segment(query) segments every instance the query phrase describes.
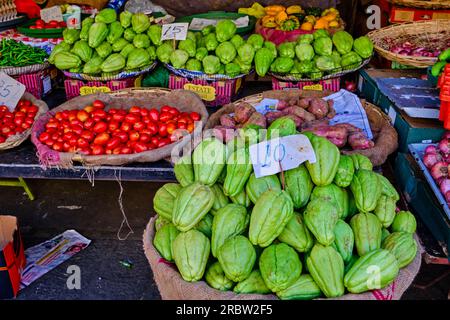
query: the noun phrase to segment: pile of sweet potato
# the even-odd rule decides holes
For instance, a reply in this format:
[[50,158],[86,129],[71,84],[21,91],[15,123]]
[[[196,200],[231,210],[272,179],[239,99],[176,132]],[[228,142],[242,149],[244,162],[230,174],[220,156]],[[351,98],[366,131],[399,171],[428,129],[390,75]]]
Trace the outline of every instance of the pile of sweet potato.
[[228,141],[234,137],[234,130],[250,125],[257,125],[264,129],[268,127],[275,120],[281,117],[289,117],[295,122],[298,131],[302,132],[307,131],[313,132],[317,135],[325,137],[340,148],[348,147],[354,150],[368,149],[374,147],[374,142],[368,139],[362,130],[350,124],[329,125],[329,120],[333,118],[336,114],[333,104],[333,100],[326,100],[319,98],[296,98],[298,99],[282,100],[278,102],[276,110],[268,112],[264,115],[260,113],[249,103],[242,102],[235,106],[234,114],[225,114],[220,117],[220,124],[214,128],[216,132],[216,136],[221,137],[224,141]]

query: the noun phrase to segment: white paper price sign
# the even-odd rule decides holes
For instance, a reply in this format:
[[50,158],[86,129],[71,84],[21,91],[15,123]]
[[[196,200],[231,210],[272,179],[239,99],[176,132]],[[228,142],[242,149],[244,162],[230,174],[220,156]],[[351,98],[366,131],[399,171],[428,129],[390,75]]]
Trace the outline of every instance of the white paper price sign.
[[189,24],[187,23],[174,23],[170,24],[164,24],[162,27],[161,41],[168,40],[185,40],[187,36],[188,28]]
[[308,161],[312,163],[316,162],[315,153],[309,140],[305,135],[299,134],[280,138],[276,138],[256,144],[250,146],[249,151],[256,178],[271,175],[298,167],[302,162]]
[[17,104],[21,98],[25,91],[25,86],[21,83],[12,78],[5,73],[0,71],[0,105],[6,105],[11,112],[14,110]]
[[46,22],[48,22],[52,20],[59,21],[57,22],[63,21],[63,16],[61,10],[59,6],[54,6],[52,7],[40,10],[40,13],[41,19],[45,21]]

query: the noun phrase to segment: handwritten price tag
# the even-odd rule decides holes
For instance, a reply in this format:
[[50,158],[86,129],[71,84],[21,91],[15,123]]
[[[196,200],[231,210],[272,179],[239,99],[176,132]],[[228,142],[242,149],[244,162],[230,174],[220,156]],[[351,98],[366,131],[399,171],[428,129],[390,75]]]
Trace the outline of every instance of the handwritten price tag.
[[52,7],[40,10],[40,13],[41,19],[45,21],[46,22],[48,22],[52,20],[61,21],[63,21],[63,16],[61,10],[59,6],[54,6]]
[[188,28],[189,24],[187,23],[174,23],[170,24],[164,24],[162,27],[162,32],[161,39],[162,41],[167,40],[185,40],[187,36]]
[[14,111],[15,108],[25,91],[25,86],[21,83],[12,78],[5,73],[0,71],[0,105],[6,105],[11,112]]
[[316,162],[315,154],[311,144],[308,138],[301,134],[295,135],[273,139],[256,144],[250,146],[249,151],[255,174],[257,178],[274,174],[295,168],[307,160],[312,163]]

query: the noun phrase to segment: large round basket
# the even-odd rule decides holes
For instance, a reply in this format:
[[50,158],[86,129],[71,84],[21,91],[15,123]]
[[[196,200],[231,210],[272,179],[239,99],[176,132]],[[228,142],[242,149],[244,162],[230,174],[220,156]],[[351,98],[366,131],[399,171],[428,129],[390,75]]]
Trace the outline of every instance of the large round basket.
[[413,22],[393,25],[370,32],[368,36],[374,44],[374,47],[378,54],[388,60],[396,62],[400,64],[420,68],[426,68],[436,63],[438,57],[424,57],[403,55],[391,52],[388,44],[387,39],[394,39],[400,43],[404,41],[412,41],[416,43],[420,43],[422,47],[429,49],[436,47],[436,42],[440,42],[445,47],[450,40],[450,20],[439,19],[439,20]]
[[4,72],[10,76],[16,76],[25,74],[34,73],[47,69],[50,65],[51,64],[47,61],[43,62],[45,63],[40,64],[36,64],[20,67],[0,67],[0,72]]
[[79,73],[75,73],[64,70],[63,72],[66,77],[73,79],[91,81],[102,81],[121,80],[129,78],[136,77],[142,74],[150,72],[158,65],[156,61],[147,67],[139,71],[133,71],[131,72],[127,71],[123,71],[114,73],[106,74],[99,76],[94,76],[89,74]]
[[191,134],[186,134],[179,140],[163,147],[139,153],[114,155],[87,155],[79,153],[58,152],[41,143],[38,138],[40,134],[44,131],[45,125],[51,117],[59,111],[80,109],[98,99],[104,102],[106,106],[105,110],[112,108],[127,109],[133,106],[139,106],[159,109],[165,105],[175,106],[182,112],[198,112],[201,116],[201,123],[203,127],[208,118],[208,113],[204,104],[200,98],[193,92],[185,90],[171,90],[163,88],[130,88],[106,94],[100,93],[77,97],[66,102],[42,116],[35,123],[32,130],[32,141],[36,146],[39,159],[41,163],[44,167],[49,167],[72,168],[74,160],[84,165],[93,167],[103,165],[121,165],[134,162],[153,162],[170,157],[174,147],[181,148],[191,141]]
[[450,1],[446,0],[387,0],[391,3],[395,5],[410,7],[415,8],[429,9],[433,10],[438,9],[449,9],[450,7]]
[[[5,150],[13,148],[18,146],[21,144],[30,136],[32,130],[31,128],[19,134],[14,135],[10,137],[4,142],[0,144],[0,150]],[[21,98],[31,101],[34,105],[38,107],[39,110],[34,118],[36,119],[48,112],[48,108],[47,104],[43,101],[36,98],[31,94],[26,91]]]
[[[374,137],[375,146],[371,149],[350,151],[342,151],[346,154],[358,153],[366,156],[370,159],[374,166],[382,165],[386,161],[388,156],[398,149],[398,135],[396,131],[390,123],[389,117],[380,109],[374,105],[364,100],[360,100],[366,112]],[[220,124],[220,117],[225,114],[229,114],[234,112],[235,106],[241,102],[246,102],[256,106],[262,99],[267,98],[286,100],[298,97],[325,97],[332,93],[325,91],[324,92],[305,90],[289,90],[287,91],[273,90],[246,97],[242,99],[238,100],[233,103],[226,105],[210,116],[210,117],[204,129],[211,129]]]
[[[155,232],[154,224],[157,217],[152,217],[143,234],[143,245],[145,254],[152,270],[154,279],[158,287],[162,299],[167,300],[274,300],[278,298],[272,294],[263,295],[261,294],[236,294],[231,291],[221,291],[211,288],[205,281],[187,282],[183,280],[175,265],[168,262],[160,256],[153,244],[153,240]],[[415,234],[415,239],[418,245],[418,249],[414,260],[407,266],[400,270],[399,274],[393,283],[382,289],[367,292],[360,294],[347,294],[334,300],[399,300],[403,294],[409,287],[420,270],[422,249],[419,240]]]

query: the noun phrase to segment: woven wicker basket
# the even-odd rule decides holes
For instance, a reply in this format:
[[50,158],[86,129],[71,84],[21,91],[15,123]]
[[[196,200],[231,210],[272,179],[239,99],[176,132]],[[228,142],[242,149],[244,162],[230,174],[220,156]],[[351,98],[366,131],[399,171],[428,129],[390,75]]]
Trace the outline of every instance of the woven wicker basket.
[[416,38],[418,43],[419,41],[423,47],[428,48],[435,46],[431,44],[429,39],[437,37],[446,44],[450,38],[450,20],[435,20],[431,21],[423,21],[392,25],[381,29],[370,32],[368,36],[374,44],[374,48],[380,55],[388,60],[397,62],[401,64],[421,68],[426,68],[436,63],[438,57],[417,57],[397,54],[389,51],[389,46],[386,41],[386,38],[396,39],[398,40],[402,38]]
[[411,7],[415,8],[430,9],[449,9],[450,7],[450,1],[446,0],[430,0],[426,1],[420,0],[387,0],[391,3],[395,5]]
[[35,64],[27,66],[21,67],[2,67],[0,68],[0,72],[3,72],[10,76],[17,76],[25,74],[34,73],[47,69],[50,65],[51,64],[47,61],[43,62],[45,63],[39,64]]
[[[371,149],[361,150],[343,151],[344,154],[360,153],[366,156],[370,159],[374,166],[382,165],[387,159],[389,155],[396,151],[398,147],[398,135],[396,131],[390,123],[389,117],[376,106],[364,100],[360,100],[366,112],[374,137],[375,146]],[[332,92],[322,91],[324,92],[295,90],[283,91],[276,90],[263,92],[263,93],[252,95],[236,101],[223,107],[211,115],[204,129],[211,129],[220,124],[220,115],[233,113],[235,106],[242,102],[246,102],[253,105],[258,104],[263,98],[283,99],[288,100],[295,97],[324,97],[330,95]]]
[[[23,132],[10,137],[4,142],[0,144],[0,150],[5,150],[13,148],[18,146],[26,140],[30,135],[32,130],[31,128]],[[39,108],[39,110],[34,118],[37,119],[48,111],[48,107],[45,102],[36,98],[32,94],[25,92],[22,98],[30,101]]]

